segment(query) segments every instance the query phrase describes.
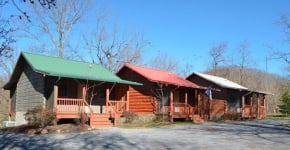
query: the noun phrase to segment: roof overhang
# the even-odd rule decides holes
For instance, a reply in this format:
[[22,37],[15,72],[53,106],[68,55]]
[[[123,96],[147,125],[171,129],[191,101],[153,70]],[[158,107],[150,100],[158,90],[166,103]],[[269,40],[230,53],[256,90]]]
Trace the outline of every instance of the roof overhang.
[[49,76],[61,78],[70,78],[84,80],[97,81],[101,81],[105,82],[122,84],[133,85],[143,85],[143,84],[131,81],[125,80],[122,79],[112,73],[115,77],[113,78],[106,78],[98,77],[97,74],[94,78],[86,76],[79,76],[72,74],[67,74],[55,72],[51,71],[52,72],[48,72],[44,70],[35,68],[29,61],[29,59],[22,53],[21,53],[14,68],[12,75],[11,75],[9,80],[2,88],[6,89],[7,90],[11,89],[12,86],[18,82],[16,81],[18,81],[24,66],[27,65],[29,65],[35,73],[36,72],[42,74],[46,76]]
[[188,85],[177,83],[170,82],[166,82],[158,80],[154,80],[145,76],[141,73],[140,73],[130,66],[130,64],[125,64],[115,73],[117,74],[122,70],[125,68],[127,68],[133,71],[141,76],[147,80],[151,82],[170,85],[181,87],[191,88],[202,89],[206,89],[206,87],[204,87],[196,85],[190,81],[189,81],[185,79],[184,78],[185,82],[188,82]]

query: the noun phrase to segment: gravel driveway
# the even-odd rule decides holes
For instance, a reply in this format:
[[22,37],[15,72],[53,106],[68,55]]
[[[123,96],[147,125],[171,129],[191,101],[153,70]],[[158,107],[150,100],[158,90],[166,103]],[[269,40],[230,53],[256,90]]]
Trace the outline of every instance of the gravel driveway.
[[230,123],[220,123],[208,122],[200,125],[196,125],[172,127],[141,129],[130,129],[110,128],[78,133],[66,134],[36,135],[14,134],[0,132],[0,149],[8,150],[13,149],[17,150],[28,149],[68,149],[72,150],[77,149],[113,149],[117,150],[152,149],[156,150],[169,149],[238,149],[277,149],[281,150],[286,149],[290,150],[290,121],[279,121],[262,120],[258,121],[250,121]]

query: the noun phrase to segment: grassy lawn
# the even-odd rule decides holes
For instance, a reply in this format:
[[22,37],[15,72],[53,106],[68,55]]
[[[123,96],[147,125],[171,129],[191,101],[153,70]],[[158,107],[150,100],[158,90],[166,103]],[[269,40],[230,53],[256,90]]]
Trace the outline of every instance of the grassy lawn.
[[277,120],[290,120],[290,113],[289,115],[283,114],[267,114],[266,119]]
[[189,122],[172,122],[174,123],[166,122],[157,122],[153,121],[149,122],[143,122],[139,121],[141,122],[130,123],[126,123],[118,125],[118,127],[123,128],[157,128],[169,126],[183,126],[196,124],[197,123]]

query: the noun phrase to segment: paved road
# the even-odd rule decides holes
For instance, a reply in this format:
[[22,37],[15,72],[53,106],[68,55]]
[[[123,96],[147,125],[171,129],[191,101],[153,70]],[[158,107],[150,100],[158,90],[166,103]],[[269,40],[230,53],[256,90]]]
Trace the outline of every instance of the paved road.
[[28,135],[20,134],[0,133],[0,149],[8,150],[13,149],[17,150],[30,149],[68,149],[72,150],[77,149],[110,149],[117,150],[152,149],[156,150],[177,149],[221,149],[240,150],[249,149],[290,150],[290,121],[275,121],[263,120],[261,121],[252,121],[229,123],[219,123],[209,122],[199,125],[172,127],[141,129],[125,129],[115,128],[103,129],[79,133],[56,135]]

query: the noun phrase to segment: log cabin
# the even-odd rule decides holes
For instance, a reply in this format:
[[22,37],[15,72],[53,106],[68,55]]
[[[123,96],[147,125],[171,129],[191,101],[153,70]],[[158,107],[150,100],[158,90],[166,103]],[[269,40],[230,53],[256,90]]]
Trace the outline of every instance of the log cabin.
[[[97,127],[112,126],[117,123],[111,120],[115,120],[122,112],[126,111],[126,102],[122,98],[129,96],[126,90],[122,90],[119,86],[126,85],[131,85],[140,86],[142,84],[121,79],[117,76],[106,69],[101,65],[53,57],[23,52],[22,51],[9,81],[5,84],[3,88],[10,91],[10,97],[11,97],[9,113],[15,117],[16,125],[25,124],[26,122],[24,115],[27,110],[39,105],[54,112],[56,116],[56,121],[63,119],[73,119],[83,117],[80,115],[86,115],[89,121],[88,122],[91,127]],[[121,89],[117,93],[116,88]]]
[[[201,87],[171,72],[163,70],[150,68],[128,64],[124,64],[116,73],[120,78],[144,84],[142,86],[130,85],[126,86],[127,90],[130,94],[128,98],[131,100],[128,103],[128,109],[140,115],[153,114],[153,115],[164,114],[168,115],[170,121],[174,121],[176,119],[190,119],[197,122],[202,121],[195,108],[197,99],[199,98],[199,94],[204,92],[205,87]],[[122,88],[125,89],[125,87]]]
[[225,114],[237,113],[240,114],[241,118],[249,118],[264,119],[266,116],[266,101],[265,96],[272,93],[260,91],[255,91],[224,78],[207,74],[194,72],[189,76],[186,79],[200,86],[209,87],[211,88],[211,94],[212,99],[210,101],[208,96],[203,96],[200,101],[202,103],[198,105],[200,110],[207,110],[205,111],[201,111],[199,115],[204,115],[208,114],[210,119],[217,119],[221,117]]

